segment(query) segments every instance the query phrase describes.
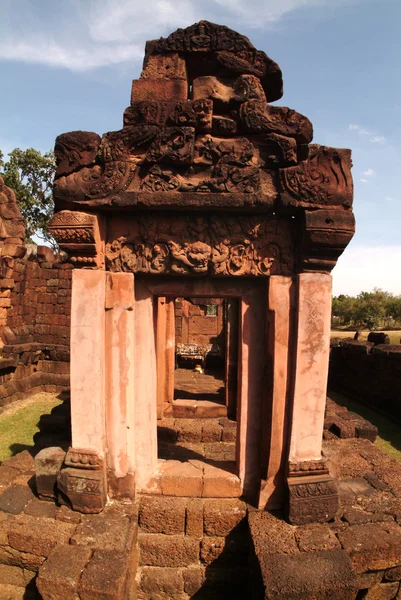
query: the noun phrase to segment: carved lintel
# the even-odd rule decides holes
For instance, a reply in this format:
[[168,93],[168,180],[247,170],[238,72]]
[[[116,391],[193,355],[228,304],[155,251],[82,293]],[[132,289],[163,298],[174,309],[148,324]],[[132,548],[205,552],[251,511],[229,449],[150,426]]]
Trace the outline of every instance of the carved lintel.
[[329,475],[310,475],[308,476],[289,477],[287,481],[289,490],[288,509],[288,519],[290,523],[297,525],[316,522],[324,523],[329,521],[334,518],[339,506],[339,501],[337,485],[335,480]]
[[75,266],[80,267],[101,268],[104,264],[104,253],[99,224],[99,219],[97,215],[74,211],[65,210],[57,213],[51,220],[49,226],[49,230],[55,238],[61,249],[69,255],[71,261]]
[[291,223],[287,222],[279,222],[262,217],[242,217],[210,215],[184,215],[180,218],[160,215],[153,217],[138,216],[135,220],[125,222],[126,230],[121,229],[122,234],[108,242],[106,248],[107,270],[139,273],[191,275],[240,276],[267,276],[271,274],[292,274],[293,267]]
[[333,210],[324,210],[306,211],[305,216],[301,254],[302,252],[302,267],[303,271],[331,271],[336,264],[338,258],[351,240],[355,232],[355,220],[354,215],[351,210],[345,210],[341,209]]

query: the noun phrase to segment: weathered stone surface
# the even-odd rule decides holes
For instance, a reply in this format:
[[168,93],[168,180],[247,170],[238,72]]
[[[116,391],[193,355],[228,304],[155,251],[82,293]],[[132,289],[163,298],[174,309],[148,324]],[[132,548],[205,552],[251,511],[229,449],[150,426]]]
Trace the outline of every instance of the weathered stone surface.
[[238,476],[230,471],[227,463],[221,462],[223,463],[206,464],[203,477],[203,482],[202,497],[207,498],[236,498],[240,496],[242,492],[241,486],[241,482]]
[[303,552],[294,556],[289,556],[282,554],[267,554],[258,556],[264,585],[266,598],[277,600],[313,600],[319,598],[326,598],[332,600],[354,600],[357,592],[356,581],[347,556],[342,550],[329,550],[331,551]]
[[30,500],[34,497],[31,489],[27,486],[18,485],[14,485],[7,489],[1,494],[0,499],[0,510],[9,513],[16,515],[22,512]]
[[206,574],[205,567],[190,567],[183,570],[184,589],[185,593],[192,596],[198,592],[202,586],[205,580]]
[[182,569],[176,568],[142,567],[140,571],[139,593],[144,593],[152,597],[156,596],[158,594],[163,595],[167,598],[176,598],[178,594],[184,593],[184,585]]
[[9,543],[11,547],[22,552],[34,554],[34,555],[47,557],[52,549],[58,544],[67,543],[75,530],[75,526],[67,523],[57,522],[51,519],[39,518],[24,515],[12,523],[9,530]]
[[361,573],[367,571],[387,569],[401,564],[401,529],[399,525],[393,522],[388,523],[376,523],[361,525],[354,525],[339,533],[338,537],[344,549],[350,557],[355,573]]
[[201,541],[201,549],[200,554],[201,562],[205,565],[212,565],[217,568],[223,566],[230,567],[243,565],[245,560],[247,559],[247,545],[241,536],[230,536],[226,537],[204,537]]
[[141,564],[145,566],[172,567],[182,567],[199,562],[199,540],[186,536],[174,535],[166,536],[158,534],[144,534],[140,533],[138,536],[140,550]]
[[167,80],[152,78],[145,78],[137,80],[133,80],[132,84],[131,99],[131,104],[138,102],[149,100],[153,100],[166,101],[174,99],[178,102],[187,100],[188,96],[188,84],[186,80],[175,78],[177,79],[172,78]]
[[101,515],[95,516],[84,516],[71,538],[71,545],[85,546],[99,550],[108,550],[123,551],[127,542],[129,530],[129,522],[128,518],[122,517],[118,518],[108,517]]
[[66,455],[65,451],[59,447],[51,447],[49,448],[45,448],[38,453],[35,458],[36,484],[39,497],[48,498],[56,498],[56,486],[57,478]]
[[91,558],[92,552],[89,548],[83,547],[75,547],[68,545],[58,545],[50,554],[48,558],[41,568],[36,583],[38,590],[44,600],[58,600],[62,597],[65,600],[79,600],[78,592],[78,587],[81,576],[84,569]]
[[31,553],[21,552],[9,546],[3,545],[5,546],[0,546],[0,563],[27,569],[29,571],[37,571],[45,560],[46,560],[44,556],[39,556]]
[[279,553],[292,555],[300,553],[295,539],[295,528],[290,525],[283,520],[276,517],[267,512],[257,511],[251,511],[248,516],[248,520],[251,538],[257,555]]
[[58,489],[71,505],[73,509],[85,513],[98,513],[102,511],[106,502],[105,474],[103,470],[87,470],[68,467],[61,470],[57,479],[57,485]]
[[205,499],[204,504],[204,531],[206,535],[215,536],[227,536],[233,529],[238,527],[241,523],[244,524],[247,513],[245,503],[238,500],[222,499],[214,500]]
[[392,583],[380,583],[368,590],[367,594],[364,596],[364,600],[392,600],[397,593],[399,586],[399,582]]
[[163,474],[161,480],[161,490],[163,495],[174,496],[179,496],[200,497],[202,494],[202,470],[189,463],[181,463],[177,461],[169,461],[163,471]]
[[387,569],[384,573],[384,580],[389,582],[394,581],[400,581],[401,579],[401,565],[395,567]]
[[22,587],[26,587],[26,580],[23,569],[15,566],[0,564],[0,588],[6,584]]
[[124,597],[127,580],[130,574],[130,557],[127,553],[111,550],[97,550],[82,574],[78,591],[80,600],[120,600]]
[[313,524],[308,524],[297,528],[295,532],[295,538],[298,544],[299,550],[308,552],[310,551],[331,550],[340,549],[341,546],[335,535],[327,525]]
[[48,502],[41,500],[37,498],[33,498],[26,506],[24,510],[24,514],[30,515],[36,517],[55,518],[56,514],[56,505],[52,502]]
[[168,535],[177,534],[183,534],[185,531],[185,520],[187,500],[179,498],[153,497],[148,497],[144,496],[141,499],[139,510],[139,523],[141,531],[149,533],[163,533]]
[[200,499],[196,498],[190,498],[187,503],[186,512],[186,527],[185,531],[186,535],[201,538],[203,535],[203,533],[204,502]]
[[34,459],[32,455],[27,449],[23,451],[18,453],[2,462],[2,467],[11,467],[19,471],[24,472],[33,472],[35,468],[35,463]]
[[292,477],[288,479],[289,494],[288,511],[288,518],[291,523],[299,525],[316,522],[324,523],[334,518],[338,509],[339,504],[337,486],[335,481],[328,475],[320,476]]

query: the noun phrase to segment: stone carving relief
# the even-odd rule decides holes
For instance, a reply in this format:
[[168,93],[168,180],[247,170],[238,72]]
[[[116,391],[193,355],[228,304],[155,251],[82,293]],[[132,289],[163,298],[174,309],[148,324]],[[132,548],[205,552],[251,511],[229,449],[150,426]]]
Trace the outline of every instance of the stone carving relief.
[[6,186],[2,177],[0,175],[0,242],[10,238],[21,240],[25,239],[25,225],[16,201],[15,193],[10,188]]
[[49,230],[57,241],[61,249],[69,254],[72,263],[78,266],[100,266],[102,259],[100,248],[101,245],[98,218],[94,215],[78,212],[67,211],[59,211],[52,219],[49,224]]
[[352,204],[353,192],[352,176],[350,171],[352,164],[350,150],[330,148],[314,144],[310,146],[308,159],[295,166],[280,170],[280,182],[283,192],[281,196],[282,202],[286,205],[309,207],[311,205],[323,206],[332,205],[341,205],[345,208],[350,208]]
[[111,271],[131,271],[135,273],[194,275],[266,276],[275,273],[290,273],[293,267],[291,251],[291,227],[260,217],[250,217],[188,216],[178,219],[170,217],[141,217],[132,222],[129,231],[108,242],[106,249],[107,268]]
[[[143,210],[160,206],[175,210],[230,210],[244,207],[251,211],[267,210],[286,219],[289,215],[296,219],[301,257],[297,264],[301,270],[331,270],[353,233],[351,160],[349,151],[311,144],[313,133],[312,124],[306,117],[289,108],[268,104],[282,95],[281,69],[266,54],[255,49],[247,38],[226,27],[202,21],[184,29],[179,29],[168,37],[147,42],[143,71],[140,78],[132,82],[131,105],[125,111],[123,129],[102,135],[79,131],[63,134],[56,141],[57,170],[54,188],[56,210],[79,208],[87,210]],[[215,272],[218,263],[207,257],[207,249],[199,247],[185,250],[187,264],[181,260],[181,270],[194,273],[198,269]],[[180,261],[172,240],[170,246],[156,244],[156,267],[144,259],[140,268],[146,272],[170,263],[178,270]],[[76,262],[94,264],[93,255],[83,249],[83,232],[56,229],[62,244],[82,244],[82,251],[71,254]],[[251,242],[242,253],[247,256],[246,273],[261,273],[256,261],[248,256],[259,251]],[[131,242],[125,241],[120,249],[124,256],[129,257]],[[241,261],[229,244],[233,263]],[[224,273],[230,273],[231,266],[222,261]],[[327,209],[336,210],[336,215],[325,215]],[[88,238],[85,248],[94,243]],[[229,251],[221,247],[223,256]]]

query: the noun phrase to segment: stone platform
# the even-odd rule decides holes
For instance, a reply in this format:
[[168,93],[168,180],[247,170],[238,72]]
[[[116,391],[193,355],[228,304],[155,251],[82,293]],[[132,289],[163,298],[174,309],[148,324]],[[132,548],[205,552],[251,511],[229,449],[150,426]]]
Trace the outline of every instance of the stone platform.
[[[139,494],[134,504],[110,503],[100,515],[82,515],[54,502],[40,501],[36,496],[33,458],[27,450],[0,465],[0,600],[188,600],[192,598],[198,600],[329,600],[399,600],[401,596],[401,464],[379,450],[368,438],[337,438],[332,431],[326,430],[323,451],[332,473],[337,479],[341,508],[330,523],[290,526],[281,515],[256,510],[231,494],[221,498],[209,497],[199,489],[185,487],[191,482],[181,477],[160,479],[161,489]],[[234,452],[236,424],[226,419],[165,419],[159,422],[159,446],[173,458],[160,462],[167,469],[189,469],[214,472],[218,467],[230,477],[231,460],[222,460],[223,452]],[[341,408],[328,401],[328,414],[341,414]],[[218,483],[209,486],[210,495],[225,487]]]

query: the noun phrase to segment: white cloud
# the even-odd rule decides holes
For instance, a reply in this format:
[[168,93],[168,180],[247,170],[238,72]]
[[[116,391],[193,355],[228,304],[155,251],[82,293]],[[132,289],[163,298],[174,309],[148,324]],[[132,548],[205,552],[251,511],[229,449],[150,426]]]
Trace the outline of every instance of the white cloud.
[[[44,0],[2,0],[2,18],[0,24],[0,59],[35,63],[81,71],[115,64],[139,61],[143,54],[144,43],[148,39],[168,34],[179,27],[185,27],[202,19],[223,23],[241,31],[245,28],[267,28],[288,14],[302,8],[319,8],[347,5],[350,0],[255,0],[206,0],[200,2],[193,0],[153,0],[149,2],[138,0],[73,0],[49,3]],[[354,3],[368,0],[353,0]]]
[[333,295],[346,294],[355,295],[362,291],[373,291],[373,288],[377,287],[395,294],[401,294],[401,279],[393,274],[401,272],[401,246],[352,246],[345,250],[333,272]]
[[370,168],[368,169],[367,170],[363,172],[363,175],[367,177],[371,177],[377,174],[375,172],[373,169]]
[[372,136],[369,141],[373,143],[385,144],[385,137],[383,136]]
[[368,180],[364,178],[360,178],[360,181],[364,183],[368,183]]
[[372,143],[379,144],[384,144],[386,140],[384,136],[381,136],[375,135],[369,130],[356,124],[349,124],[347,129],[355,131],[361,136],[370,136],[368,140]]
[[385,196],[384,199],[384,201],[389,202],[394,202],[394,198],[390,196]]

